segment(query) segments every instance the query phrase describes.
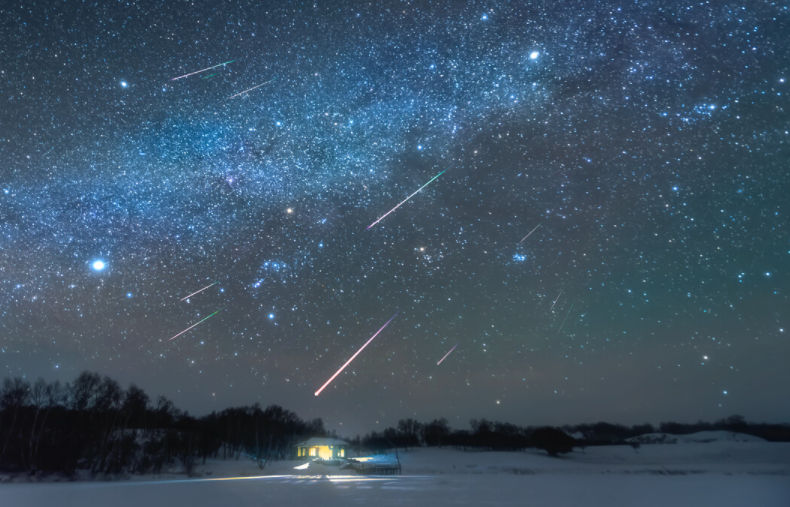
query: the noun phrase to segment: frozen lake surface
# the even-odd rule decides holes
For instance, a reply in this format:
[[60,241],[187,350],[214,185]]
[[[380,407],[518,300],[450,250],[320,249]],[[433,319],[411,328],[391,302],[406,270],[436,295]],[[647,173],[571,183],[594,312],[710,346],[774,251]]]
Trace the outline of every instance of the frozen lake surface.
[[359,477],[355,476],[267,476],[259,478],[138,482],[39,484],[8,484],[0,487],[0,504],[6,507],[56,505],[60,507],[94,506],[145,507],[187,505],[191,507],[210,506],[312,505],[337,506],[362,505],[379,507],[413,505],[499,506],[522,505],[547,506],[689,506],[714,505],[718,507],[754,505],[764,507],[787,507],[790,496],[790,481],[787,476],[754,476],[694,475],[690,476],[622,475],[445,475],[436,476]]
[[[576,451],[557,460],[536,449],[523,452],[466,452],[454,449],[419,449],[397,453],[405,474],[400,476],[357,476],[346,470],[311,462],[304,470],[304,461],[281,461],[269,463],[263,472],[252,460],[212,460],[195,468],[196,478],[189,478],[177,467],[157,476],[132,475],[111,481],[46,482],[60,479],[53,475],[36,484],[24,475],[0,477],[0,507],[53,505],[58,507],[99,506],[122,507],[188,506],[258,506],[319,505],[329,507],[354,505],[378,507],[411,505],[508,506],[671,506],[676,507],[709,505],[719,507],[737,506],[790,507],[790,443],[723,441],[666,445],[644,445],[635,452],[630,446],[605,446]],[[376,459],[380,461],[395,460],[395,455]]]

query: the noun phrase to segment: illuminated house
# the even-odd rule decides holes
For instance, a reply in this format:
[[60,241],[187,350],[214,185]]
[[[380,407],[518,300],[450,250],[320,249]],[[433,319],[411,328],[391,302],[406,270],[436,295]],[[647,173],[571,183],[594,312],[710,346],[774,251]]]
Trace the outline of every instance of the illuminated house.
[[346,458],[348,454],[349,443],[343,440],[331,438],[311,438],[295,446],[297,458],[319,458],[329,460]]

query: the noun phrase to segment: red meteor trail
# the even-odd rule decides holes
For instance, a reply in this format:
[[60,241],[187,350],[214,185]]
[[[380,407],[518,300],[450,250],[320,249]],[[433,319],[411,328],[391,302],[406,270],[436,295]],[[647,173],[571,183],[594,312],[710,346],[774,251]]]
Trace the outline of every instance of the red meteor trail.
[[440,365],[443,360],[450,355],[460,342],[459,342],[438,362],[437,361],[437,366]]
[[315,396],[317,396],[339,375],[356,357],[383,329],[400,313],[400,310],[394,315],[358,350],[331,378],[319,389],[315,392]]
[[233,62],[237,60],[231,60],[231,61],[220,64],[204,69],[171,79],[170,81],[174,81],[180,79],[209,70],[210,70]]
[[556,304],[556,303],[561,295],[563,291],[562,289],[553,303],[550,309],[550,312]]
[[258,85],[246,90],[231,96],[231,97],[228,98],[233,98],[253,90],[262,86],[270,83],[274,81],[276,78],[273,79],[269,81]]
[[520,244],[530,236],[541,224],[542,226],[542,222],[541,221],[533,230],[529,232],[529,234],[522,239],[519,243]]
[[399,207],[410,199],[428,185],[444,173],[448,169],[445,169],[434,177],[429,181],[412,194],[410,195],[404,200],[373,223],[365,229],[368,230],[374,226]]
[[216,314],[223,310],[224,310],[224,308],[222,309],[217,311],[193,325],[181,332],[169,339],[168,341],[172,341],[174,339],[190,330],[206,320]]
[[212,286],[217,284],[219,282],[215,282],[205,287],[181,299],[180,301],[183,301],[188,298],[203,291]]

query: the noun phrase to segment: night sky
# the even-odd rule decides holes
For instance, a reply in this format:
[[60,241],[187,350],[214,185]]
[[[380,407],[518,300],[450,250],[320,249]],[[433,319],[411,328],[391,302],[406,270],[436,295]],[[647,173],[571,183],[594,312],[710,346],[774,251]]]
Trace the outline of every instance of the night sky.
[[[790,198],[790,5],[785,2],[401,1],[377,2],[31,2],[2,2],[0,22],[0,360],[2,376],[71,380],[86,369],[140,385],[153,397],[163,394],[196,416],[240,404],[279,404],[306,418],[318,417],[345,435],[382,428],[408,416],[424,421],[443,416],[457,429],[480,417],[527,425],[605,421],[625,423],[713,420],[735,414],[772,423],[790,420],[790,286]],[[398,311],[397,316],[320,395],[314,393]],[[442,174],[370,229],[366,228],[444,170]]]

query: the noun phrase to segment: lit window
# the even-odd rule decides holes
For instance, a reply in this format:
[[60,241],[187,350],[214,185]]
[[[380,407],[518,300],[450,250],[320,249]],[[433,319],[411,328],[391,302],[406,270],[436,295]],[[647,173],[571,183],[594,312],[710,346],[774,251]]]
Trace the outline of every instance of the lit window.
[[340,457],[344,457],[345,455],[345,450],[341,448],[340,451]]
[[310,456],[314,457],[315,455],[316,457],[316,448],[310,448]]

